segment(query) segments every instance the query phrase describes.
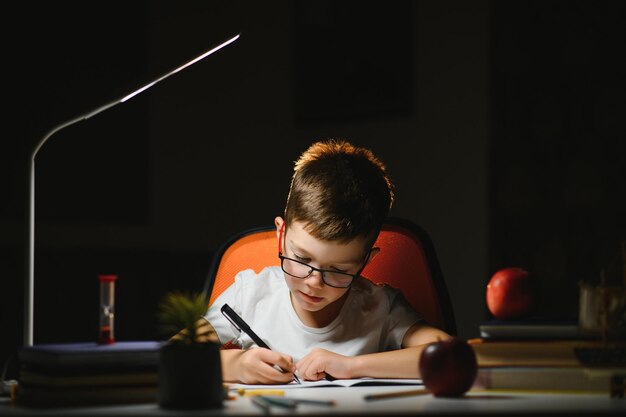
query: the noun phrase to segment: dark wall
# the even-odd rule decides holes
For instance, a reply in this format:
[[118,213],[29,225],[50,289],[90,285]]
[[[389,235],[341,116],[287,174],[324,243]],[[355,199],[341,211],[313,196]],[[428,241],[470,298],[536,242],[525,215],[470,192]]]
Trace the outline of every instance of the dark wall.
[[492,227],[490,269],[511,265],[521,265],[535,273],[542,285],[540,313],[553,315],[566,314],[577,316],[579,282],[597,283],[604,269],[608,285],[622,285],[626,278],[619,247],[626,238],[626,132],[623,121],[626,110],[626,54],[621,52],[626,45],[626,2],[577,2],[529,1],[525,2],[494,2],[492,77],[494,134],[490,152]]

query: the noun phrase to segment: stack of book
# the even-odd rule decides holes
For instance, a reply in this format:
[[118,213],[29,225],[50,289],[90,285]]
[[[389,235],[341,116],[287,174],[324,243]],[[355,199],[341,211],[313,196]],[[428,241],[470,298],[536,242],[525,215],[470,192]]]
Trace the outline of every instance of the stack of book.
[[510,321],[492,320],[481,323],[479,327],[481,337],[469,341],[476,353],[479,369],[474,388],[513,390],[572,391],[607,393],[611,391],[611,381],[614,376],[626,376],[626,342],[604,342],[596,335],[592,335],[580,331],[576,320],[539,320]]
[[159,349],[162,343],[154,341],[130,341],[102,345],[93,343],[45,344],[24,347],[18,355],[20,369],[17,388],[14,393],[14,399],[17,404],[29,407],[58,407],[157,402]]

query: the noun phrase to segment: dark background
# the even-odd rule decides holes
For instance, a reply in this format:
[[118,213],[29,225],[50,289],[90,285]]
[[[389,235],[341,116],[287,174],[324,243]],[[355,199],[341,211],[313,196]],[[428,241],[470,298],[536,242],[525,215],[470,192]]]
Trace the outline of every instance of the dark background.
[[35,343],[95,340],[98,332],[98,273],[117,273],[115,334],[119,340],[160,339],[155,324],[157,302],[169,290],[201,290],[213,251],[222,241],[243,228],[269,224],[283,209],[295,158],[314,140],[337,136],[372,149],[386,163],[398,190],[392,215],[409,218],[423,226],[432,237],[453,302],[460,336],[477,337],[479,322],[489,316],[484,303],[485,284],[497,268],[523,266],[540,278],[541,298],[537,315],[577,315],[579,281],[596,281],[604,268],[610,283],[621,282],[619,242],[626,237],[625,43],[626,1],[456,1],[355,2],[351,1],[110,2],[97,4],[32,2],[7,6],[3,14],[4,107],[0,154],[0,359],[4,363],[22,344],[27,204],[27,160],[35,144],[53,127],[120,96],[240,32],[241,40],[127,102],[55,134],[37,155],[36,194]]

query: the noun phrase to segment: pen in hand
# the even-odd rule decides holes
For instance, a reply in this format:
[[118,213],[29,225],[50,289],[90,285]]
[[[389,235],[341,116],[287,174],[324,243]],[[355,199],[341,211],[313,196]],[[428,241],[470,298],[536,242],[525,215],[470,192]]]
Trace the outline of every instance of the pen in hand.
[[[249,326],[229,305],[225,303],[221,308],[222,314],[230,321],[232,325],[240,331],[242,331],[248,335],[258,346],[271,350],[271,349]],[[295,373],[293,375],[295,381],[300,385],[301,382]],[[279,367],[277,368],[282,372],[286,372]]]

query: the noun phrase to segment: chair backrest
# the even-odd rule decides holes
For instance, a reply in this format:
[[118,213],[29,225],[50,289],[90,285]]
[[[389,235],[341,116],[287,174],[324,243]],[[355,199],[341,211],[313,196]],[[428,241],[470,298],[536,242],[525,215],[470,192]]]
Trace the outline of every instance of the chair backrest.
[[[456,325],[452,306],[439,264],[431,239],[423,229],[414,223],[401,218],[388,218],[375,244],[381,251],[365,268],[361,275],[377,283],[385,283],[402,291],[405,297],[427,322],[452,334],[456,334]],[[209,306],[234,281],[234,277],[240,271],[249,268],[259,272],[266,266],[280,265],[277,250],[276,230],[274,226],[267,226],[250,229],[231,237],[216,251],[210,267],[206,283],[206,292],[210,291]]]

